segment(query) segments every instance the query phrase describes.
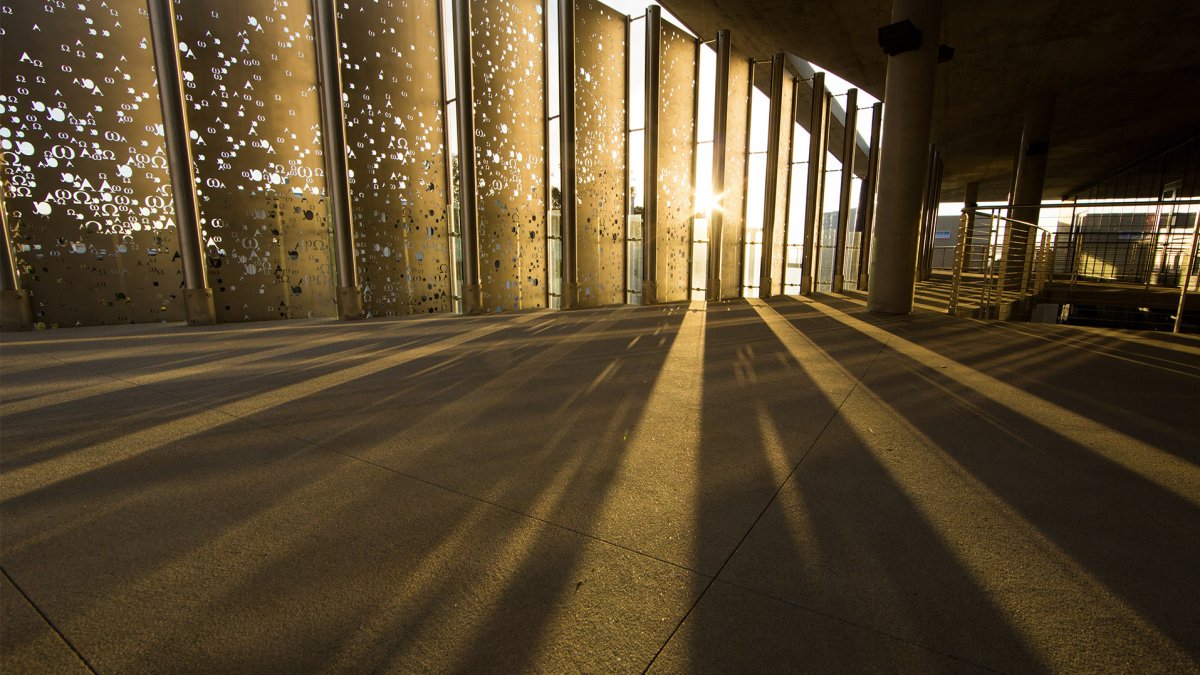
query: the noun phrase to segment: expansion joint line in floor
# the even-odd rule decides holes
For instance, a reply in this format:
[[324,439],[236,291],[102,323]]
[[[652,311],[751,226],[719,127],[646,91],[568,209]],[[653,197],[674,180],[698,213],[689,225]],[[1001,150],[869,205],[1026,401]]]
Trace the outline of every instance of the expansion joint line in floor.
[[0,572],[22,597],[29,606],[33,608],[45,623],[71,651],[90,672],[94,674],[98,672],[82,653],[62,631],[13,578],[9,571],[0,565]]
[[882,343],[868,366],[858,377],[826,421],[789,473],[781,480],[772,496],[768,499],[753,521],[746,529],[735,546],[730,551],[689,608],[670,633],[664,640],[655,654],[642,671],[643,675],[649,670],[715,583],[720,577],[725,568],[769,509],[778,499],[786,485],[794,476],[833,422],[840,415],[842,408],[859,386],[888,346],[889,341]]

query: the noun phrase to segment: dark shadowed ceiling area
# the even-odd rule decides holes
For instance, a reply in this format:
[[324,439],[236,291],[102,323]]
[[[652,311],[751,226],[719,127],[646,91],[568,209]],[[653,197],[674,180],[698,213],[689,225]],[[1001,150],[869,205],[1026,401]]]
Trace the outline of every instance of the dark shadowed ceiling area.
[[[954,59],[938,67],[932,138],[945,155],[943,201],[960,201],[964,184],[979,180],[982,200],[1006,199],[1020,138],[1022,113],[1029,97],[1052,94],[1056,102],[1044,199],[1055,199],[1079,191],[1143,156],[1200,133],[1200,2],[1086,0],[951,0],[944,3],[941,42],[956,48]],[[666,0],[662,3],[704,39],[724,28],[732,29],[735,46],[758,59],[782,50],[827,69],[882,99],[886,74],[886,57],[877,44],[877,28],[893,21],[888,0]]]

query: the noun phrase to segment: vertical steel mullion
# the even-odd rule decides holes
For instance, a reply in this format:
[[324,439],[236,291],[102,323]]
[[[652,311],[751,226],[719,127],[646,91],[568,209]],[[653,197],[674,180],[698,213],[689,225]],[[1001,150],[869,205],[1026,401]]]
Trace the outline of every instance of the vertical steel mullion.
[[692,119],[693,132],[691,145],[690,178],[689,184],[691,188],[690,192],[692,201],[689,219],[689,233],[687,253],[687,300],[690,301],[693,292],[692,281],[694,265],[695,246],[696,182],[696,163],[698,155],[698,129],[700,66],[702,44],[696,39],[694,50],[693,104]]
[[334,233],[334,254],[337,267],[337,304],[340,319],[347,320],[363,318],[363,304],[357,278],[354,241],[354,225],[348,179],[342,80],[340,71],[341,63],[337,15],[333,0],[312,0],[323,150],[329,210]]
[[801,295],[811,294],[815,286],[814,266],[817,262],[818,254],[822,196],[820,192],[823,183],[824,159],[822,137],[824,133],[822,129],[825,92],[825,73],[817,72],[812,79],[812,100],[809,129],[810,139],[807,190],[802,258]]
[[931,224],[930,252],[928,273],[932,278],[933,254],[936,250],[936,237],[940,206],[940,201],[942,190],[942,184],[944,172],[944,161],[940,150],[937,156],[937,168],[934,187],[932,203]]
[[923,261],[919,276],[920,280],[928,279],[931,262],[934,231],[937,215],[937,206],[935,200],[937,173],[937,165],[940,152],[933,146],[930,158],[930,169],[928,177],[928,192],[926,200],[924,252]]
[[457,103],[461,189],[461,219],[460,228],[462,245],[463,273],[462,306],[464,315],[482,311],[482,298],[480,284],[476,165],[474,131],[474,121],[470,0],[453,0],[454,16],[455,77]]
[[927,257],[927,241],[929,233],[929,214],[936,155],[934,146],[930,144],[927,149],[926,164],[926,172],[921,202],[921,215],[919,223],[918,242],[916,266],[917,273],[916,278],[918,282],[925,279],[925,265]]
[[575,78],[575,41],[574,0],[558,0],[559,73],[559,117],[561,180],[560,231],[562,250],[562,262],[561,305],[563,309],[574,308],[578,303],[577,293],[578,285],[578,227],[576,215],[576,177]]
[[850,194],[852,185],[856,145],[857,121],[857,89],[850,89],[847,94],[842,151],[842,170],[839,199],[838,228],[835,243],[833,273],[831,291],[839,294],[844,289],[845,247],[849,223]]
[[763,233],[762,254],[760,258],[760,273],[759,298],[771,297],[773,281],[771,277],[773,257],[774,232],[778,186],[778,175],[782,97],[784,70],[784,53],[778,53],[772,56],[768,114],[768,130],[763,209]]
[[[458,223],[458,214],[454,202],[454,189],[449,138],[452,133],[449,129],[448,108],[450,100],[444,60],[446,52],[447,38],[445,31],[444,0],[437,0],[436,4],[437,35],[440,73],[438,78],[440,107],[443,123],[443,160],[442,164],[443,182],[446,192],[445,237],[447,261],[450,272],[446,281],[450,295],[450,311],[454,310],[454,286],[457,282],[456,258],[454,248],[454,235],[452,223]],[[460,163],[461,161],[461,143],[460,145]]]
[[730,68],[730,30],[719,30],[716,39],[716,80],[714,92],[714,105],[712,155],[712,180],[711,191],[715,198],[709,218],[708,283],[706,297],[710,300],[721,300],[723,295],[722,288],[724,274],[724,200],[728,114],[728,96]]
[[878,181],[882,117],[882,103],[878,102],[873,105],[871,140],[869,149],[867,173],[863,191],[865,196],[863,202],[865,206],[864,227],[860,243],[859,260],[859,276],[858,291],[865,291],[869,289],[872,236],[875,218],[876,194]]
[[631,67],[632,51],[630,46],[631,36],[631,18],[627,14],[624,18],[625,42],[625,59],[624,78],[625,96],[622,108],[624,137],[623,142],[623,169],[624,181],[623,185],[622,254],[622,281],[624,304],[631,304],[629,282],[630,272],[629,241],[629,228],[632,212],[632,205],[629,192],[631,176],[630,163],[630,115],[629,111],[632,90],[631,83]]
[[174,0],[148,0],[148,6],[162,113],[168,164],[171,177],[181,264],[184,280],[185,315],[188,325],[208,325],[217,322],[212,289],[208,286],[195,186],[195,170],[190,144],[184,94],[182,90]]
[[[543,60],[543,94],[542,98],[543,110],[543,147],[542,151],[543,167],[542,183],[544,192],[544,199],[542,207],[546,280],[542,286],[544,307],[549,308],[553,307],[551,278],[555,273],[550,264],[550,254],[554,239],[551,228],[552,198],[550,149],[551,127],[552,121],[550,111],[551,102],[548,90],[552,66],[549,56],[551,26],[549,8],[556,0],[541,0],[540,5],[543,22],[541,47]],[[563,232],[561,207],[562,193],[560,187],[560,210],[559,241],[560,255],[558,272],[559,278],[559,304],[561,309],[564,281],[561,252],[563,241]],[[524,299],[524,285],[518,285],[519,298]],[[523,237],[517,237],[518,256],[523,243]],[[561,171],[562,159],[561,141],[559,163]],[[562,126],[560,109],[560,140]],[[560,80],[560,101],[562,84]]]
[[787,126],[789,134],[788,147],[786,158],[787,175],[785,183],[785,190],[782,228],[781,273],[780,285],[782,294],[786,295],[789,243],[791,223],[791,207],[793,196],[793,182],[791,174],[794,169],[795,134],[794,130],[799,109],[798,104],[800,82],[793,78],[791,105],[789,113]]
[[755,77],[755,65],[753,59],[747,59],[745,63],[748,69],[748,82],[746,106],[745,148],[743,166],[743,174],[740,183],[742,202],[742,226],[739,235],[738,278],[738,297],[743,297],[747,279],[746,260],[746,255],[749,244],[748,239],[748,216],[749,212],[748,185],[748,178],[750,162],[750,134],[752,126],[753,96]]
[[929,272],[931,268],[932,250],[934,239],[934,231],[937,215],[937,206],[935,200],[938,158],[940,153],[935,147],[931,146],[930,163],[928,175],[927,193],[925,199],[925,208],[921,248],[922,253],[919,259],[918,281],[923,281],[929,279]]
[[661,8],[655,4],[646,8],[645,93],[644,139],[645,145],[644,166],[643,261],[643,304],[654,304],[658,301],[657,281],[658,172],[660,79],[661,37]]

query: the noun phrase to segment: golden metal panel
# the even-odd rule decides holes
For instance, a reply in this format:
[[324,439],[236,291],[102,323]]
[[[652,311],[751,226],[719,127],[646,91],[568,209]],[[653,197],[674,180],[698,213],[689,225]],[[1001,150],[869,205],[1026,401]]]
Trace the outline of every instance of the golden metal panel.
[[485,0],[472,4],[472,66],[474,89],[479,246],[482,305],[487,311],[496,311],[545,307],[547,302],[545,153],[544,16],[541,0]]
[[576,193],[578,232],[578,278],[580,306],[600,306],[624,303],[624,222],[625,166],[624,148],[625,110],[625,19],[623,15],[594,0],[578,0],[575,10],[576,28],[575,52],[576,66],[575,90],[576,150]]
[[658,173],[657,285],[659,302],[684,301],[690,297],[690,277],[689,254],[691,246],[691,225],[694,208],[694,187],[692,179],[695,91],[696,43],[695,38],[665,22],[661,33],[660,80],[661,93],[659,118]]
[[340,4],[339,31],[342,47],[342,73],[346,123],[346,135],[357,266],[365,311],[373,316],[451,311],[450,266],[447,226],[444,144],[445,134],[441,102],[440,63],[437,0],[409,0]]
[[135,0],[28,2],[0,1],[0,148],[3,152],[4,194],[22,287],[31,291],[35,321],[53,325],[82,325],[183,320],[182,274],[177,259],[171,185],[163,141],[145,2]]
[[722,264],[721,292],[723,297],[738,297],[741,291],[741,279],[739,274],[742,242],[744,235],[744,207],[746,186],[745,182],[748,121],[749,69],[747,57],[735,49],[731,50],[728,89],[728,115],[726,143],[726,169],[724,191],[721,200],[723,217]]
[[176,0],[180,52],[196,168],[200,215],[218,318],[223,321],[336,316],[336,307],[320,137],[320,119],[310,5],[304,0]]

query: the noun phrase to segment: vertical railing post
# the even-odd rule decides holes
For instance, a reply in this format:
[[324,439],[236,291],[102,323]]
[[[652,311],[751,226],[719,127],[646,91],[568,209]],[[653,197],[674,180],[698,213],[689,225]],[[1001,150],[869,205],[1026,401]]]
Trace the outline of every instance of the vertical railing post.
[[1183,320],[1188,292],[1193,276],[1198,272],[1195,268],[1200,242],[1200,217],[1197,217],[1192,234],[1192,241],[1185,266],[1185,271],[1180,288],[1179,300],[1173,329],[1173,333],[1181,333]]
[[964,215],[968,218],[966,234],[967,241],[965,243],[962,259],[962,266],[964,271],[970,269],[972,263],[971,256],[971,242],[975,237],[975,227],[976,211],[978,204],[978,182],[974,181],[966,184],[964,198]]
[[464,314],[480,313],[483,308],[480,281],[476,164],[474,118],[471,30],[470,0],[453,0],[456,96],[457,102],[461,192],[460,196],[461,214],[460,224],[463,267],[462,309]]
[[823,200],[825,156],[825,150],[827,134],[825,108],[826,91],[825,86],[825,73],[819,72],[814,75],[812,82],[812,106],[810,114],[810,136],[807,193],[805,212],[803,253],[800,295],[808,295],[813,292],[816,276],[814,267],[818,261]]
[[838,219],[838,227],[834,255],[832,284],[831,291],[840,294],[844,289],[845,247],[849,223],[850,193],[852,187],[857,129],[857,89],[850,89],[847,94],[842,153],[842,167]]
[[178,54],[179,49],[175,23],[175,9],[173,0],[148,0],[148,7],[169,171],[171,176],[179,252],[184,284],[185,316],[189,325],[209,325],[217,322],[212,289],[208,285],[195,189],[195,171],[190,145]]
[[858,291],[865,291],[869,289],[869,274],[872,239],[875,219],[876,201],[875,197],[878,183],[880,138],[882,123],[882,102],[873,104],[871,136],[866,177],[863,187],[863,198],[861,202],[865,211],[863,220],[864,226],[861,237],[859,255],[859,270]]
[[645,96],[644,139],[645,143],[644,162],[643,263],[643,304],[653,304],[657,302],[657,256],[659,125],[661,36],[661,9],[657,4],[646,8],[645,45]]
[[973,218],[972,207],[965,207],[959,219],[958,235],[956,240],[952,281],[950,296],[948,307],[948,313],[952,316],[956,315],[963,274],[968,257],[969,241],[969,232],[973,224]]
[[779,159],[784,71],[784,53],[776,53],[771,60],[771,75],[769,97],[769,112],[763,208],[763,226],[760,271],[759,298],[766,298],[772,296],[772,281],[774,230],[777,210]]
[[730,70],[731,36],[729,30],[719,30],[716,39],[716,79],[714,100],[712,170],[712,192],[714,200],[709,218],[709,248],[707,300],[722,300],[722,280],[725,275],[724,244],[724,200],[728,114],[728,89]]
[[575,87],[575,41],[574,0],[558,0],[559,70],[559,115],[561,174],[561,206],[562,270],[561,305],[563,309],[574,308],[578,303],[578,246],[576,164]]
[[29,292],[20,288],[20,280],[16,268],[12,242],[4,202],[5,186],[0,180],[0,234],[2,238],[0,245],[0,327],[9,330],[29,330],[33,328],[32,306]]
[[1027,295],[1029,290],[1030,280],[1035,272],[1035,258],[1037,247],[1038,237],[1040,230],[1036,225],[1029,225],[1026,231],[1026,240],[1024,244],[1024,248],[1019,289],[1019,297],[1023,297]]
[[334,252],[337,269],[337,302],[339,318],[343,320],[361,319],[364,314],[363,302],[358,283],[355,258],[354,227],[348,179],[340,47],[335,0],[312,0],[313,10],[324,162],[329,210],[334,233]]

